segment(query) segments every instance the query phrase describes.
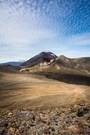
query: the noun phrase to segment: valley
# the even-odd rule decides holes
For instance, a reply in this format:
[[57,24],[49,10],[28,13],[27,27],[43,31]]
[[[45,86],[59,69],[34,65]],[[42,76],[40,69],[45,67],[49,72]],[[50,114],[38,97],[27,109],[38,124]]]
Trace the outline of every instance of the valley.
[[12,73],[2,73],[2,75],[0,79],[0,108],[8,107],[17,108],[27,107],[31,108],[40,107],[48,107],[64,105],[71,104],[75,104],[75,102],[79,102],[81,101],[85,102],[89,102],[90,96],[90,87],[88,86],[83,85],[69,84],[55,80],[46,78],[45,76],[41,75],[26,74]]

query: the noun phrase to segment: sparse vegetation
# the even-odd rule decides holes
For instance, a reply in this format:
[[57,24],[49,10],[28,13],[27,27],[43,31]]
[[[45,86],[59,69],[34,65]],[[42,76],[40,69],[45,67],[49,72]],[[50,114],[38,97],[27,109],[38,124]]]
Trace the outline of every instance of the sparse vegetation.
[[[42,59],[40,56],[36,62],[32,60],[31,66],[33,64],[35,65],[28,67],[29,61],[26,62],[26,66],[17,67],[9,66],[11,65],[0,66],[0,122],[0,134],[3,135],[43,135],[47,134],[54,135],[90,135],[90,125],[89,127],[90,120],[89,111],[90,113],[90,76],[89,67],[89,63],[85,68],[86,59],[70,59],[63,56],[58,58],[54,55],[55,59],[53,59],[49,56],[50,59],[48,61],[46,58]],[[44,63],[42,60],[45,60]],[[35,61],[35,56],[34,59]]]

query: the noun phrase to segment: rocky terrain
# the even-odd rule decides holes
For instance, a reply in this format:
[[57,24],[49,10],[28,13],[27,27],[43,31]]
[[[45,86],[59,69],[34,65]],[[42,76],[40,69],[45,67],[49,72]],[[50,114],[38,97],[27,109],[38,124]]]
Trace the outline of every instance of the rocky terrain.
[[89,135],[90,133],[90,87],[81,85],[69,84],[57,81],[50,79],[48,79],[43,76],[34,75],[30,74],[20,74],[12,73],[14,74],[6,73],[2,73],[4,72],[0,73],[0,135],[46,135],[44,134],[51,135]]
[[50,135],[90,135],[90,107],[88,104],[82,103],[78,103],[80,104],[76,104],[73,106],[62,106],[58,108],[54,107],[55,108],[35,109],[34,110],[29,108],[29,109],[24,108],[20,110],[14,109],[7,109],[0,111],[0,135],[47,135],[45,134]]
[[43,52],[23,63],[21,66],[17,67],[9,65],[1,65],[0,68],[0,135],[56,135],[90,135],[90,58],[85,58],[71,59],[64,56],[57,57],[56,55],[50,52]]

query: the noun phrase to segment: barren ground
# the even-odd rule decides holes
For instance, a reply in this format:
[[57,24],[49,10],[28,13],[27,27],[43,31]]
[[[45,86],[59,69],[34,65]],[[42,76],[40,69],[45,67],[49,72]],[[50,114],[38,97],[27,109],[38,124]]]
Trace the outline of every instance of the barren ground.
[[16,108],[23,108],[21,107],[33,108],[40,107],[40,108],[61,106],[62,105],[68,105],[73,104],[77,102],[85,102],[89,103],[90,95],[90,87],[88,86],[79,85],[73,84],[69,84],[54,80],[50,79],[48,79],[42,76],[38,76],[29,74],[6,74],[6,73],[2,76],[4,77],[0,77],[0,108],[11,108],[9,107]]

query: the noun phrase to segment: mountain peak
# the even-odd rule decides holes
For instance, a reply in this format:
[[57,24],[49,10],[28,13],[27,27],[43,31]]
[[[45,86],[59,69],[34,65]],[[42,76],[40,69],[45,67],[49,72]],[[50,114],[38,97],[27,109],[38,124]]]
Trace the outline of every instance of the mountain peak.
[[36,55],[24,63],[23,62],[22,66],[26,66],[30,67],[43,62],[50,62],[51,59],[56,59],[57,57],[54,53],[50,52],[43,52],[39,53],[38,55]]
[[66,56],[62,55],[60,55],[59,58],[64,59],[68,59]]
[[57,58],[57,57],[54,53],[50,52],[42,52],[38,55],[42,55],[41,56],[46,58],[53,59]]

